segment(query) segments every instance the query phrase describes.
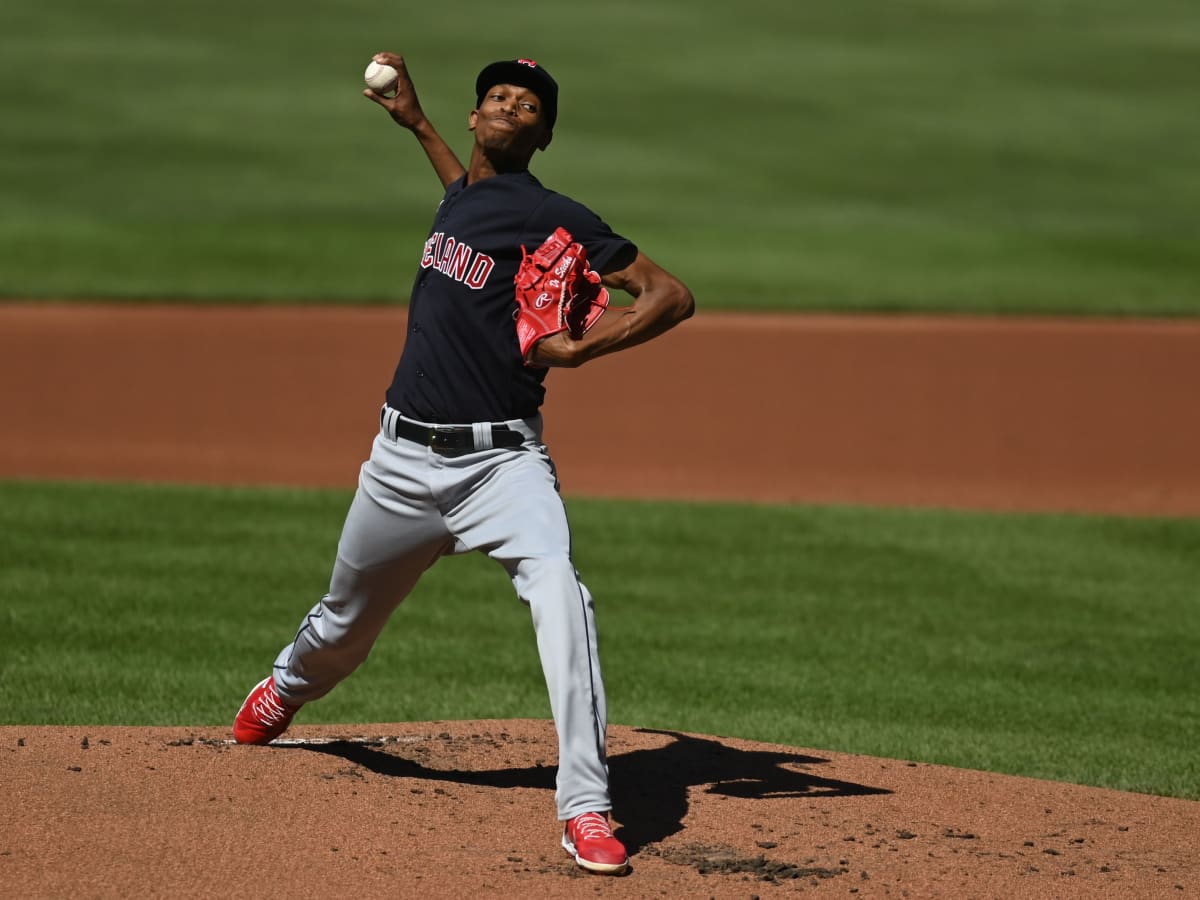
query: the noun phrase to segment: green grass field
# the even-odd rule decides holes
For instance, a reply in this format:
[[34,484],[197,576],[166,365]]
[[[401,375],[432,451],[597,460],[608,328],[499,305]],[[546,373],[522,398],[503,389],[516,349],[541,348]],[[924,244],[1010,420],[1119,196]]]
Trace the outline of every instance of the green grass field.
[[[933,762],[1200,799],[1200,703],[1199,520],[1152,520],[720,505],[626,504],[578,499],[571,502],[578,565],[596,596],[612,721]],[[224,725],[323,591],[349,494],[336,492],[0,482],[0,620],[6,639],[0,662],[0,723]],[[325,699],[306,708],[300,722],[317,723],[550,716],[528,616],[500,568],[481,556],[440,562],[396,614],[366,665]]]
[[1193,151],[1200,141],[1194,94],[1200,11],[1193,0],[975,0],[696,3],[662,0],[572,6],[533,0],[511,16],[477,0],[410,10],[353,0],[152,4],[143,0],[62,0],[0,7],[0,98],[6,121],[0,152],[0,297],[307,300],[402,303],[440,192],[415,143],[361,96],[361,70],[377,48],[405,52],[430,115],[464,156],[474,74],[486,61],[526,54],[539,58],[563,84],[563,109],[554,145],[534,166],[546,183],[587,202],[692,286],[702,308],[1192,315],[1200,311],[1200,176]]

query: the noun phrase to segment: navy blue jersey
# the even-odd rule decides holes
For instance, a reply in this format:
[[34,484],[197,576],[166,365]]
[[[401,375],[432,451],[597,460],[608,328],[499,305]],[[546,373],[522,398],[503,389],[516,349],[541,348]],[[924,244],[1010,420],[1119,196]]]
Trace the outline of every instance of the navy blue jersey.
[[544,188],[530,172],[495,175],[467,186],[465,175],[447,188],[424,248],[410,300],[408,334],[387,398],[388,405],[412,418],[433,423],[467,423],[531,417],[541,408],[546,368],[524,366],[515,331],[516,306],[514,282],[524,245],[531,254],[557,227],[564,227],[585,247],[591,267],[602,273],[631,263],[637,247],[617,234],[583,204]]

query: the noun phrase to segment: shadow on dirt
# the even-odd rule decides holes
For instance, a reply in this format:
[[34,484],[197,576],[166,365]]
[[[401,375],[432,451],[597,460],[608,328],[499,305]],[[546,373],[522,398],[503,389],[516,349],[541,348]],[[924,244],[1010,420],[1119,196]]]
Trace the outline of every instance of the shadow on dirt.
[[[719,740],[668,731],[637,729],[639,733],[667,735],[675,740],[661,747],[628,752],[609,757],[615,819],[625,824],[616,833],[632,854],[681,830],[688,811],[688,788],[705,785],[708,793],[743,798],[841,797],[886,794],[889,790],[820,777],[795,768],[827,763],[825,759],[787,752],[743,750],[724,745]],[[555,789],[555,767],[549,766],[479,770],[437,769],[362,742],[336,741],[330,743],[298,745],[299,749],[338,757],[380,775],[501,788]]]

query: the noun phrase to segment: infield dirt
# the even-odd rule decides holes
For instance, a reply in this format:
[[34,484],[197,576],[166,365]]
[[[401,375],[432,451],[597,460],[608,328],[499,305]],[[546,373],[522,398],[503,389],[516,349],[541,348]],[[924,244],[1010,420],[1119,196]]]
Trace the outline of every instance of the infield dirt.
[[[546,435],[568,495],[627,496],[1182,515],[1200,515],[1200,322],[701,315],[648,345],[547,376]],[[407,328],[403,309],[223,308],[0,304],[0,475],[238,483],[281,483],[351,488],[378,424],[378,412]]]
[[[619,878],[585,877],[559,848],[553,809],[554,734],[546,721],[496,721],[293,727],[290,746],[232,747],[228,729],[0,727],[0,888],[6,896],[462,897],[757,897],[788,893],[874,897],[1187,897],[1200,892],[1200,803],[724,738],[611,728],[610,752],[617,831],[634,852],[631,874]],[[567,494],[1185,515],[1200,514],[1200,421],[1193,408],[1200,379],[1200,324],[1184,322],[1080,322],[701,315],[653,344],[548,379],[547,433]],[[353,487],[406,326],[402,310],[95,306],[0,305],[0,476]]]
[[1200,831],[1200,804],[998,775],[720,738],[613,727],[609,739],[617,832],[633,853],[631,872],[619,878],[584,875],[560,848],[553,815],[554,731],[548,721],[508,720],[349,726],[294,726],[284,747],[234,747],[226,730],[0,727],[0,759],[7,795],[0,819],[0,881],[12,897],[104,896],[359,897],[765,897],[786,895],[945,898],[1187,897],[1200,885],[1194,838]]

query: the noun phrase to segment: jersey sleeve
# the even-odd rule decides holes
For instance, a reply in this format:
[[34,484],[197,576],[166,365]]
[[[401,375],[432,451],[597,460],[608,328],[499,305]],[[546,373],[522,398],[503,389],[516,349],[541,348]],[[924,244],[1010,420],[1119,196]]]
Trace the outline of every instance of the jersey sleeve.
[[597,215],[585,206],[561,194],[551,193],[529,219],[521,242],[531,250],[538,246],[558,227],[565,227],[586,249],[590,266],[602,274],[627,266],[632,262],[638,251],[633,242],[615,232]]

